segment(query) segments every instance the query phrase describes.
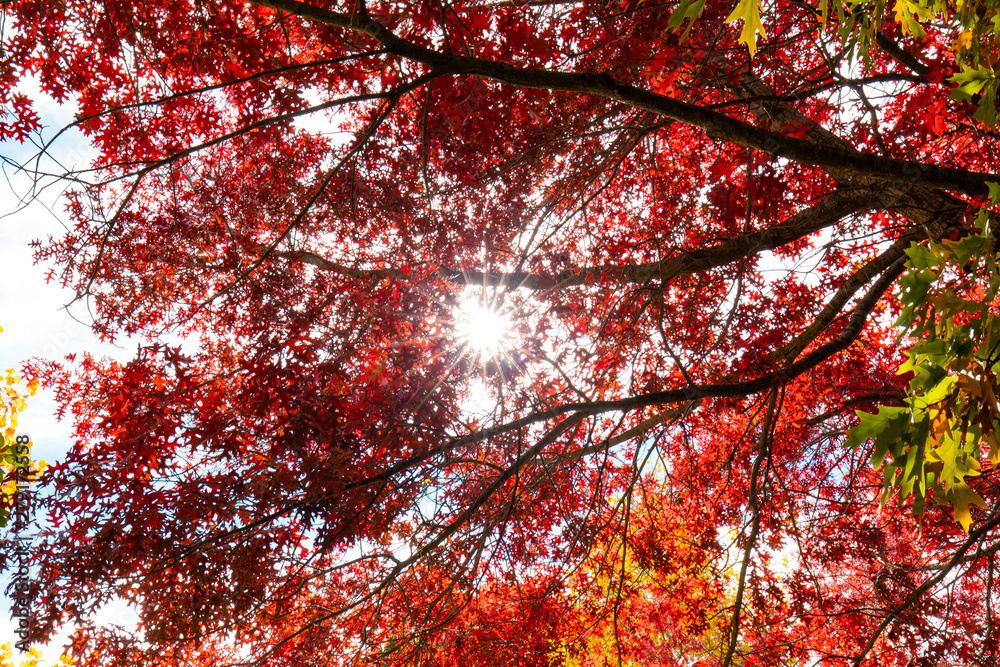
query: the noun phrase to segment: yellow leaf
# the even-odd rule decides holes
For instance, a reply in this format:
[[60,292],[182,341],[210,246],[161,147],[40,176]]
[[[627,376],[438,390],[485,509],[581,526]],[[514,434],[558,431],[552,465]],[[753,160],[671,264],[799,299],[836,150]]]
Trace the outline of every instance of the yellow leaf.
[[933,443],[937,443],[942,441],[945,435],[949,430],[949,422],[947,414],[945,410],[937,410],[931,420],[930,429],[930,433]]
[[968,30],[964,30],[954,41],[952,47],[955,51],[959,51],[970,48],[972,42],[972,31]]
[[990,446],[988,457],[991,463],[995,467],[1000,466],[1000,442],[995,433],[991,431],[984,434],[984,439]]
[[956,484],[948,491],[948,499],[953,508],[955,521],[960,524],[965,532],[968,532],[972,522],[971,513],[969,509],[970,503],[985,509],[987,505],[984,499],[976,492],[964,484]]
[[756,49],[756,36],[758,32],[762,38],[767,38],[760,19],[760,5],[759,0],[741,0],[726,19],[726,23],[732,23],[741,18],[744,23],[739,39],[740,42],[747,44],[751,57]]
[[894,6],[895,19],[900,25],[903,35],[910,34],[922,39],[926,34],[923,28],[917,19],[920,18],[926,19],[933,16],[933,12],[924,7],[919,4],[911,2],[907,0],[897,0]]

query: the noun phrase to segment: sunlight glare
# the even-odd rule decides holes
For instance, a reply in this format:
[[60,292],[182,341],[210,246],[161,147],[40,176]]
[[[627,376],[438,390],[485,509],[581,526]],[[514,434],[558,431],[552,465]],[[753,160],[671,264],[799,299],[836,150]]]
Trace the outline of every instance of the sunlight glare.
[[472,351],[484,358],[492,358],[498,356],[502,353],[509,335],[509,323],[504,314],[493,308],[477,303],[465,304],[461,309],[456,324],[456,333],[460,340]]

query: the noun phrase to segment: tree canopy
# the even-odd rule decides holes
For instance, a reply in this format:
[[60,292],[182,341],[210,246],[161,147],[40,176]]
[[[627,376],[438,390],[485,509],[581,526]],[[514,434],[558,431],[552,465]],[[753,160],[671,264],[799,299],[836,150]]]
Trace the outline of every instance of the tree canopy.
[[[643,0],[104,0],[4,1],[0,139],[43,139],[32,169],[39,184],[67,182],[65,236],[38,241],[36,259],[92,309],[94,330],[105,338],[142,340],[128,364],[83,354],[32,362],[25,371],[55,392],[76,433],[72,451],[46,473],[34,633],[39,641],[76,624],[72,650],[82,665],[372,665],[957,666],[997,664],[998,391],[997,250],[993,234],[1000,141],[996,128],[998,2]],[[17,83],[29,81],[78,112],[74,124],[97,150],[93,163],[64,173],[39,166],[58,145]],[[111,603],[132,604],[142,621],[135,629],[96,626],[94,612]]]

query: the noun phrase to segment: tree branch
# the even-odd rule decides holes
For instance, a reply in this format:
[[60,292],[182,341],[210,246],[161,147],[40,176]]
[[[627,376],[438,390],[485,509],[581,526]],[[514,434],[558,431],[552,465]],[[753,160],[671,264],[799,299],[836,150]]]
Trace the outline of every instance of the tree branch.
[[[819,202],[795,214],[782,223],[766,229],[741,235],[707,248],[685,250],[665,260],[634,265],[604,265],[574,268],[554,276],[525,272],[483,272],[442,267],[436,274],[441,278],[458,285],[501,286],[533,290],[550,290],[606,281],[625,283],[646,283],[659,278],[664,284],[677,277],[716,268],[792,242],[834,224],[846,216],[866,210],[875,196],[872,191],[863,189],[838,189]],[[372,279],[405,279],[406,275],[401,269],[361,269],[342,265],[309,251],[300,250],[272,251],[273,256],[310,265],[349,277]]]
[[294,0],[248,0],[253,3],[298,16],[333,27],[352,30],[377,40],[392,54],[425,65],[442,74],[477,76],[518,87],[594,94],[701,128],[712,138],[763,151],[801,163],[814,165],[849,177],[925,184],[930,187],[984,196],[988,194],[987,182],[1000,180],[1000,175],[954,169],[844,150],[830,146],[822,147],[810,142],[766,130],[714,111],[621,82],[606,74],[544,70],[526,68],[482,58],[445,53],[417,45],[398,36],[376,21],[361,16],[331,11]]
[[834,295],[809,326],[791,341],[773,353],[771,357],[777,361],[793,360],[833,322],[853,295],[864,285],[880,274],[905,255],[905,251],[919,235],[911,233],[899,239],[885,251],[869,261],[842,283]]

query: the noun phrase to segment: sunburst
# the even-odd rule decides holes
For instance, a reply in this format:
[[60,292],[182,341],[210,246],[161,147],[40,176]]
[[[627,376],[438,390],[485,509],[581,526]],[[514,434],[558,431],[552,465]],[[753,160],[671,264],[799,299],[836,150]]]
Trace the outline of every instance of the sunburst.
[[500,309],[490,304],[485,304],[479,301],[470,301],[463,304],[456,314],[455,332],[458,339],[470,353],[476,354],[484,360],[494,359],[504,354],[511,337],[511,327],[509,317]]

